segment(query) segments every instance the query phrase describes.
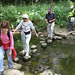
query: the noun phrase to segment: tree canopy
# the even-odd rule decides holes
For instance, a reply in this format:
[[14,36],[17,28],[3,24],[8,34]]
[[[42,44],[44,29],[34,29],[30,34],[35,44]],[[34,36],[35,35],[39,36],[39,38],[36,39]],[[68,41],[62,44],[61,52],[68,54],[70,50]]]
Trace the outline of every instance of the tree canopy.
[[26,4],[27,6],[27,4],[40,3],[48,3],[58,1],[75,1],[73,0],[0,0],[0,3],[4,5],[10,4],[17,5],[21,5]]

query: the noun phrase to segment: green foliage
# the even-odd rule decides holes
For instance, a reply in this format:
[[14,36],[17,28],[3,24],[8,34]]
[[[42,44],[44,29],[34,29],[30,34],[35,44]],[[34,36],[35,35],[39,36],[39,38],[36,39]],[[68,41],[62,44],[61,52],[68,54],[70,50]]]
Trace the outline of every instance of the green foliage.
[[61,26],[66,26],[67,24],[67,15],[69,10],[69,6],[68,8],[66,4],[66,7],[65,4],[64,6],[62,2],[62,4],[58,3],[53,9],[54,13],[55,11],[56,17],[56,24],[60,25]]
[[15,33],[14,36],[14,46],[18,54],[19,52],[19,51],[23,50],[22,40],[21,39],[21,35],[17,33]]
[[73,2],[70,0],[68,0],[68,2],[69,6],[73,5]]
[[[45,16],[47,12],[47,9],[51,6],[48,4],[36,4],[25,6],[27,5],[22,5],[18,6],[10,5],[2,6],[0,3],[0,20],[1,22],[6,19],[9,20],[10,24],[10,27],[13,28],[14,28],[19,24],[22,19],[22,15],[24,14],[28,14],[29,15],[29,19],[34,23],[34,25],[37,29],[41,27],[45,27],[47,25],[45,21]],[[54,8],[53,6],[52,10],[56,15],[56,24],[60,26],[66,26],[67,24],[67,15],[70,7],[68,6],[68,2],[66,1],[61,1],[61,0],[57,3],[55,3]]]

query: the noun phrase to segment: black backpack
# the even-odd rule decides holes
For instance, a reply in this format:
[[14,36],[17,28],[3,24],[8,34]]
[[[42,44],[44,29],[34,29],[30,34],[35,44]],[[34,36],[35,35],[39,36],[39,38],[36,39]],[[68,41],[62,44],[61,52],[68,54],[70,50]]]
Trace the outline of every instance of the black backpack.
[[[9,38],[10,41],[10,29],[9,31],[8,29],[7,34]],[[1,35],[1,28],[0,30],[0,37]]]

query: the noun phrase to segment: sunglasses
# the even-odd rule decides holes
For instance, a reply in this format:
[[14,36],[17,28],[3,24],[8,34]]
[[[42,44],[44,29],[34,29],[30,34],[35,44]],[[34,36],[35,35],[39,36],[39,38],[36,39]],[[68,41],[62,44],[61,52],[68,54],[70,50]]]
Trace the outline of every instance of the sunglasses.
[[28,18],[24,18],[22,19],[26,19]]

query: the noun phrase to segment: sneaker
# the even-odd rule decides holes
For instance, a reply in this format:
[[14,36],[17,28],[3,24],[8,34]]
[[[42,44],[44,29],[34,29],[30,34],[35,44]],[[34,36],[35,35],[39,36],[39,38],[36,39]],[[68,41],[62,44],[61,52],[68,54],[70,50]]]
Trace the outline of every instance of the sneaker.
[[8,68],[12,70],[14,68],[12,67],[10,68]]
[[29,55],[28,51],[25,56],[29,56]]

